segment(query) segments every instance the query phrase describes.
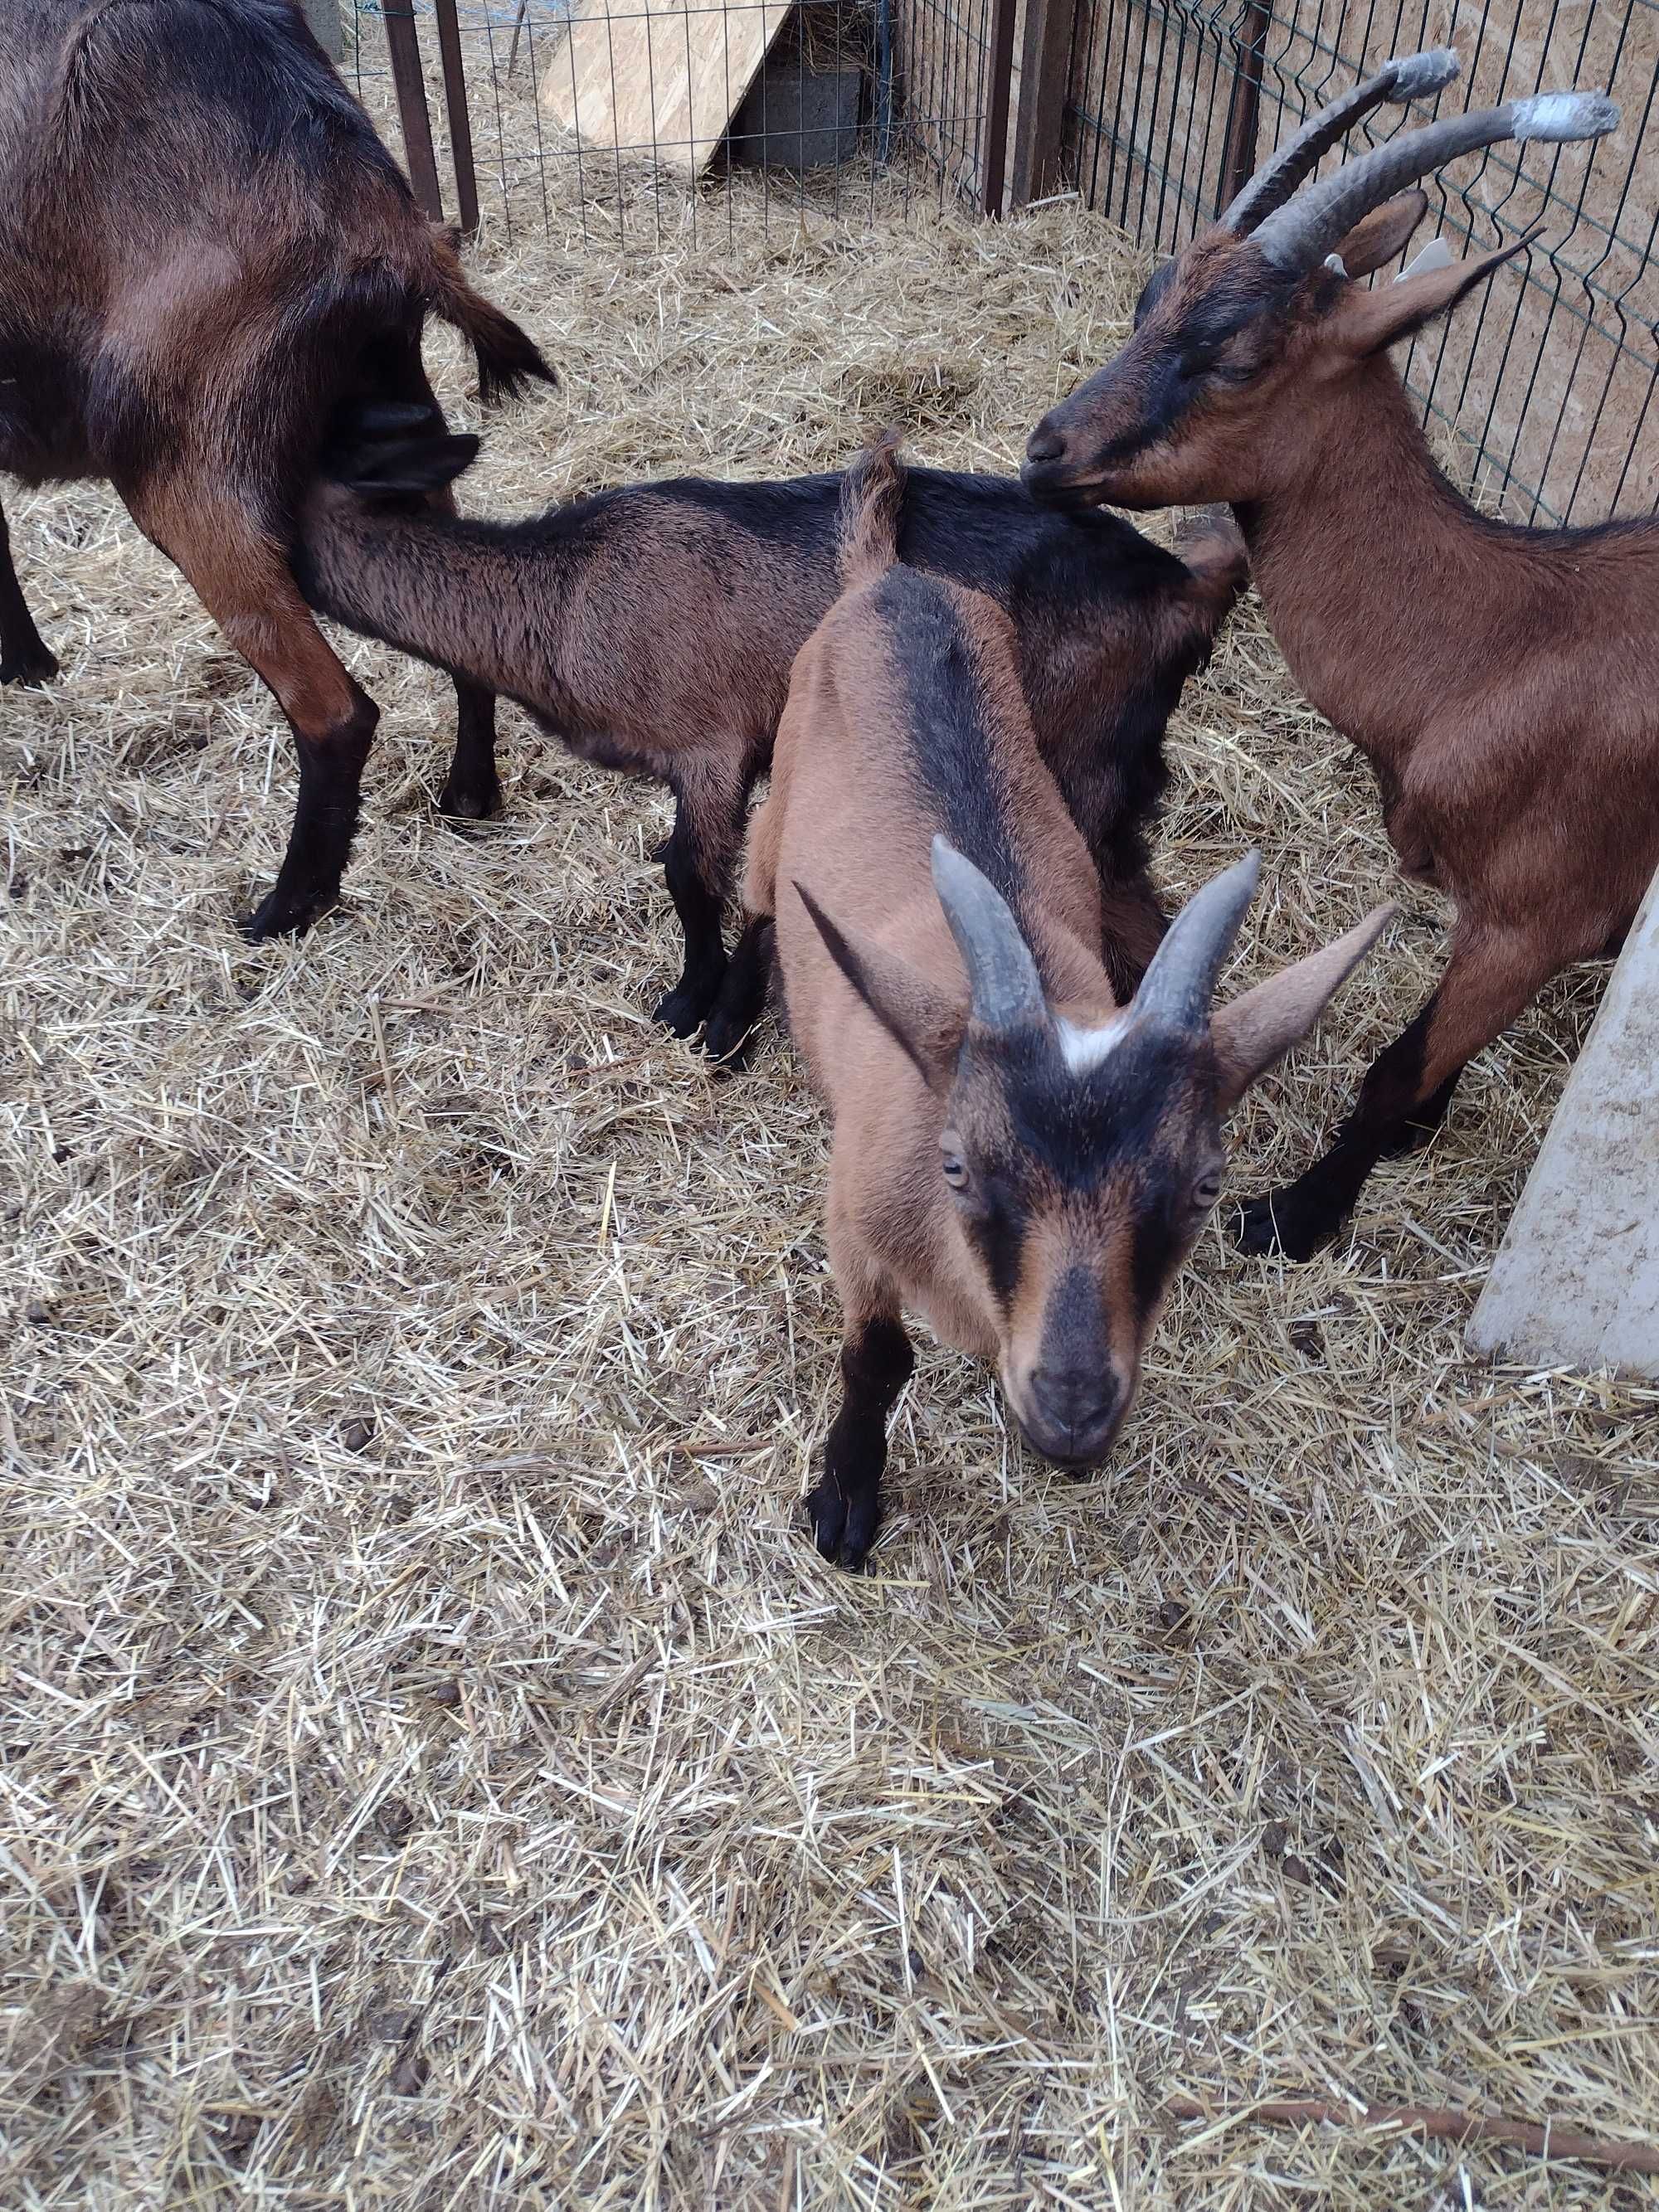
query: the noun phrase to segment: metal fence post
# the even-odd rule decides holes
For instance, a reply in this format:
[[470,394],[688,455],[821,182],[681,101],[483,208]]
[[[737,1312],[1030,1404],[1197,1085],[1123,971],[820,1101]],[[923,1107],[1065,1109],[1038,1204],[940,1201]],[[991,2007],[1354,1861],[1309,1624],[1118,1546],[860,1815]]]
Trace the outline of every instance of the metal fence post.
[[409,174],[416,201],[431,220],[441,221],[442,211],[425,88],[411,0],[393,0],[382,11]]
[[478,216],[475,166],[465,72],[455,0],[434,0],[441,59],[447,116],[448,124],[460,227],[464,235],[471,235],[477,229]]
[[1229,111],[1217,210],[1225,208],[1255,172],[1256,161],[1263,50],[1271,10],[1266,0],[1248,0],[1232,40],[1235,51],[1235,76]]
[[1008,131],[1017,0],[995,0],[989,64],[990,79],[982,179],[982,207],[987,218],[1000,219],[1004,210]]
[[1022,54],[1020,94],[1014,129],[1010,199],[1016,209],[1059,189],[1062,174],[1064,115],[1078,0],[1027,0]]

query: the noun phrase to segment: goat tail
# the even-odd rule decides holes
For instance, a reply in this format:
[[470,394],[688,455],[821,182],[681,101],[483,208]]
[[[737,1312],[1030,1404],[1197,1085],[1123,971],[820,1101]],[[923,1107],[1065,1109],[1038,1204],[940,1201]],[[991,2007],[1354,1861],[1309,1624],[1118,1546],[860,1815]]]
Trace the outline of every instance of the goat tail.
[[456,248],[456,234],[449,225],[433,225],[430,236],[431,251],[424,289],[430,311],[463,332],[474,349],[481,398],[486,404],[520,395],[532,378],[556,384],[556,376],[528,333],[474,288],[461,268]]
[[844,590],[874,580],[897,560],[897,540],[906,485],[906,471],[899,453],[901,433],[890,428],[851,465],[843,476],[839,513],[840,569]]

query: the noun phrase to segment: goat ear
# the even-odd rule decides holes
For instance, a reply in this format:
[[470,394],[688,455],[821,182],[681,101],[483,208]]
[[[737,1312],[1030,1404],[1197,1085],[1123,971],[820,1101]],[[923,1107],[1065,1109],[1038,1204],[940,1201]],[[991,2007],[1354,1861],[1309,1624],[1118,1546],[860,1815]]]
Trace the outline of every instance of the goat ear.
[[1252,988],[1212,1017],[1211,1036],[1218,1072],[1218,1108],[1228,1113],[1253,1084],[1312,1027],[1333,996],[1398,911],[1393,903],[1380,906],[1339,939]]
[[1351,278],[1362,279],[1385,265],[1400,253],[1427,211],[1428,198],[1421,189],[1413,189],[1397,195],[1370,211],[1345,235],[1335,252]]
[[950,1090],[964,1024],[964,1009],[945,1000],[908,963],[857,933],[844,932],[828,916],[804,885],[796,880],[793,885],[836,963],[860,998],[905,1052],[930,1089],[941,1095]]
[[1325,326],[1338,343],[1356,357],[1368,357],[1416,333],[1431,319],[1449,310],[1532,241],[1530,234],[1513,243],[1474,260],[1459,260],[1371,290],[1346,292]]

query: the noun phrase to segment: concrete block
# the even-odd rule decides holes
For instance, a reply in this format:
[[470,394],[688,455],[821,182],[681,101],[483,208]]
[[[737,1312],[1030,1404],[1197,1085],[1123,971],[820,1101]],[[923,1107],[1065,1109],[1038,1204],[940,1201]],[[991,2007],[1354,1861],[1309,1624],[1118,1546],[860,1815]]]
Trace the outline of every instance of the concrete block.
[[343,57],[343,46],[340,0],[302,0],[303,12],[312,33],[330,58],[337,64]]
[[1497,1353],[1537,1366],[1610,1367],[1632,1376],[1659,1379],[1659,880],[1656,876],[1624,949],[1469,1325],[1467,1346],[1477,1354]]
[[797,56],[769,58],[732,119],[728,140],[733,163],[797,171],[849,162],[857,154],[864,77],[858,68],[804,73]]

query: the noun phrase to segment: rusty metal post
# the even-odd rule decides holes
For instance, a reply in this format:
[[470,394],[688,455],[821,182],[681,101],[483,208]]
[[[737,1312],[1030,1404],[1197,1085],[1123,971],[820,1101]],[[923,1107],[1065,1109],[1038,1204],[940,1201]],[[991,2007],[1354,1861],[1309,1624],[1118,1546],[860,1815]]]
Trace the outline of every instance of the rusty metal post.
[[1026,0],[1019,105],[1013,129],[1010,200],[1016,209],[1060,189],[1062,173],[1065,110],[1077,0]]
[[416,202],[432,221],[442,220],[442,210],[412,0],[390,0],[382,13],[398,103],[407,167]]
[[476,175],[465,70],[455,0],[433,0],[440,44],[446,107],[455,179],[459,223],[463,234],[470,236],[477,230],[478,216]]
[[1235,75],[1229,111],[1217,210],[1224,208],[1249,179],[1256,168],[1263,50],[1271,13],[1267,0],[1250,0],[1243,8],[1233,40],[1235,51]]
[[982,209],[987,218],[1000,219],[1004,212],[1007,148],[1017,0],[994,0],[989,68],[989,97],[982,177]]

